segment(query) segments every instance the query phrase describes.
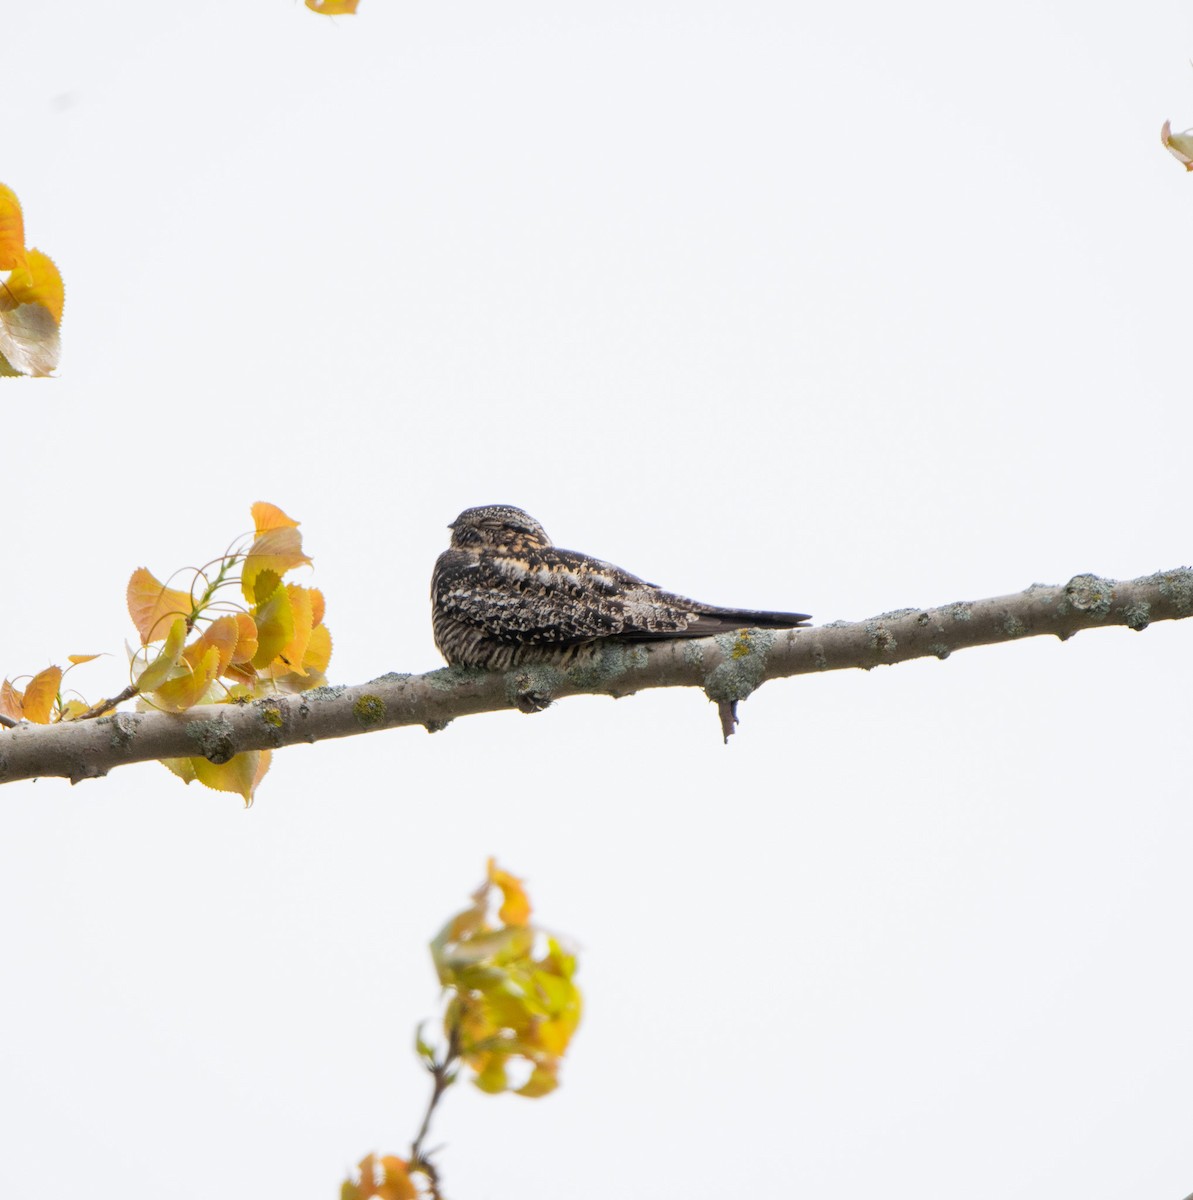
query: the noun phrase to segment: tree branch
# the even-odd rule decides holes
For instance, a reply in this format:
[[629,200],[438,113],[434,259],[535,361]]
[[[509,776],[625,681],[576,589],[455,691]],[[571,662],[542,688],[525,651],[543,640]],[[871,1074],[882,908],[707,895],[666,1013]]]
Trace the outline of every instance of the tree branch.
[[563,668],[538,664],[500,673],[450,667],[421,675],[389,674],[362,686],[324,688],[237,705],[201,706],[180,714],[127,712],[86,720],[0,729],[0,783],[45,776],[65,777],[74,782],[100,776],[123,764],[173,757],[202,756],[221,764],[241,750],[268,749],[408,725],[421,725],[436,733],[457,717],[518,707],[529,711],[574,694],[628,695],[650,687],[699,686],[718,706],[724,726],[731,728],[725,714],[767,679],[848,668],[867,669],[929,656],[945,659],[955,650],[1048,634],[1065,640],[1083,629],[1113,626],[1142,630],[1151,622],[1193,617],[1193,568],[1180,568],[1130,581],[1113,581],[1081,574],[1062,587],[1034,585],[1021,593],[925,610],[905,609],[862,621],[783,631],[744,630],[732,635],[646,644],[598,644],[591,656]]

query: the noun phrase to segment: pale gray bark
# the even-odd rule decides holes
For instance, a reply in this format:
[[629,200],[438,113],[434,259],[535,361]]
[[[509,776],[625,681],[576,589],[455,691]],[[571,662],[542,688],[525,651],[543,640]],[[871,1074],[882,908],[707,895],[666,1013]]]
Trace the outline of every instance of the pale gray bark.
[[24,723],[0,731],[0,783],[36,777],[94,778],[127,763],[172,757],[203,756],[219,764],[241,750],[268,749],[414,724],[436,732],[456,717],[516,707],[531,711],[550,701],[581,693],[624,696],[649,687],[698,686],[718,705],[728,733],[732,706],[768,679],[847,668],[871,668],[928,656],[944,659],[955,650],[1048,634],[1065,639],[1084,629],[1119,625],[1142,631],[1151,622],[1193,617],[1193,568],[1180,568],[1131,581],[1113,581],[1083,574],[1060,587],[1034,585],[1021,593],[929,609],[906,609],[862,620],[780,632],[754,630],[703,639],[642,645],[603,645],[585,660],[561,668],[534,665],[499,674],[451,667],[421,675],[390,674],[360,686],[332,687],[240,705],[203,706],[182,714],[130,713],[43,726]]

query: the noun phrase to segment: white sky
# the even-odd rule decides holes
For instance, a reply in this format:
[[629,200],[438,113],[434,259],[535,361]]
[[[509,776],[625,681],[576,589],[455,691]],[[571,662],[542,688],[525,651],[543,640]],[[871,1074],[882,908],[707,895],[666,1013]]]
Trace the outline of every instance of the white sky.
[[[821,621],[992,595],[1089,571],[1124,578],[1189,561],[1189,253],[1193,184],[1158,145],[1161,121],[1193,125],[1193,15],[1185,3],[795,4],[772,0],[418,4],[363,0],[360,16],[330,21],[291,3],[41,0],[0,10],[6,100],[0,176],[23,199],[29,240],[56,258],[68,287],[61,379],[0,384],[6,515],[0,672],[15,675],[131,637],[123,585],[139,564],[161,573],[220,553],[262,497],[300,517],[336,644],[331,675],[343,683],[435,666],[426,587],[448,520],[477,502],[520,503],[557,539],[709,602],[809,610]],[[1193,1186],[1189,627],[1171,625],[994,648],[894,669],[771,682],[746,704],[734,744],[721,746],[714,710],[694,691],[566,701],[541,716],[495,715],[282,752],[251,811],[146,764],[74,789],[57,780],[9,785],[0,796],[0,1196],[87,1194],[90,1199],[335,1197],[344,1170],[367,1150],[404,1150],[426,1099],[411,1032],[437,1001],[426,941],[478,881],[488,853],[528,879],[541,919],[579,943],[588,1010],[558,1095],[536,1103],[457,1090],[435,1126],[447,1193],[457,1200],[801,1195],[823,1200],[1183,1197]],[[123,681],[118,657],[76,673],[93,699]]]

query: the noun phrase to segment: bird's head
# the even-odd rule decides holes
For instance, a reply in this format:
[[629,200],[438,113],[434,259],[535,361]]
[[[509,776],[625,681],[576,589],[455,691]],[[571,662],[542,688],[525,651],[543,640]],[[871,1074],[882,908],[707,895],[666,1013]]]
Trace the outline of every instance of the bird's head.
[[503,505],[491,505],[467,509],[448,527],[452,530],[451,547],[457,549],[481,549],[516,552],[550,547],[552,543],[541,525],[520,508]]

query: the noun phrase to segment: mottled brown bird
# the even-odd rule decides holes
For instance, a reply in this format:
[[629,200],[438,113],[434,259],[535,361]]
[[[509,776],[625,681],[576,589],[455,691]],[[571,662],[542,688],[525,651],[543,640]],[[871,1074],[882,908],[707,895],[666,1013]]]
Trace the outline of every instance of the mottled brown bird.
[[501,670],[527,663],[566,663],[598,641],[647,642],[699,637],[746,628],[791,629],[810,620],[807,614],[731,609],[703,604],[660,589],[607,562],[554,546],[539,523],[522,510],[510,506],[496,505],[466,509],[449,527],[452,531],[450,547],[436,562],[431,586],[434,640],[449,664]]

